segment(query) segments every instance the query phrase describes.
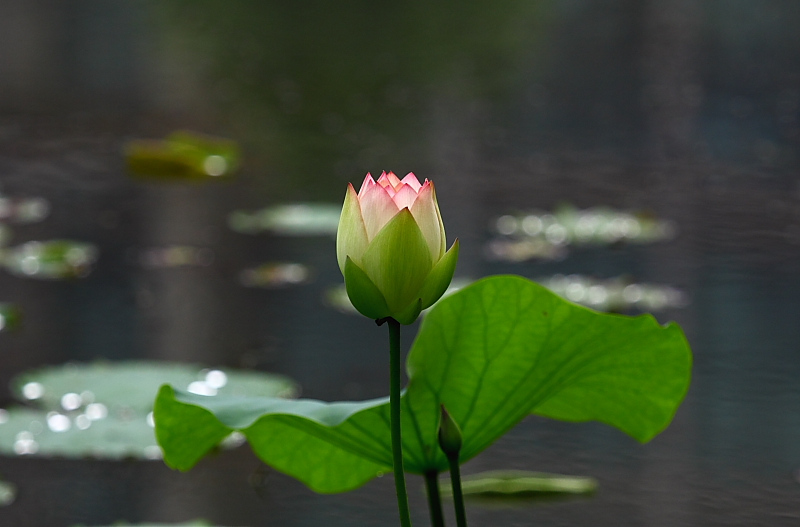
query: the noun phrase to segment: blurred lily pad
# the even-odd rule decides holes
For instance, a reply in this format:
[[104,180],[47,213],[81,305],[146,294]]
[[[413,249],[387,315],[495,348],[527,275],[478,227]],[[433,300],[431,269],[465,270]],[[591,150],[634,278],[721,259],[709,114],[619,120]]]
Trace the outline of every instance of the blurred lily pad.
[[15,328],[19,323],[21,315],[19,310],[15,305],[7,303],[0,303],[0,331],[3,331]]
[[569,300],[600,311],[625,312],[633,309],[643,312],[656,312],[665,309],[686,307],[688,300],[685,293],[671,286],[647,283],[637,283],[628,276],[622,276],[605,279],[601,279],[575,274],[567,275],[557,274],[535,280],[555,293]]
[[229,218],[229,226],[233,231],[249,234],[253,234],[266,231],[289,236],[305,236],[336,235],[339,219],[341,212],[341,205],[318,203],[299,203],[276,205],[252,212],[244,211],[234,211]]
[[[170,523],[152,523],[140,524],[118,523],[113,524],[113,526],[105,526],[108,527],[221,527],[219,526],[213,526],[211,524],[201,520],[198,520],[187,523],[182,523],[178,524]],[[83,525],[77,525],[73,527],[87,527]]]
[[202,181],[230,177],[238,169],[240,162],[240,153],[238,145],[233,141],[185,131],[177,131],[163,140],[137,140],[129,142],[125,149],[125,159],[130,173],[135,176],[164,181]]
[[498,237],[489,242],[486,252],[489,258],[516,262],[532,259],[555,260],[565,258],[567,246],[591,246],[614,245],[622,243],[642,244],[673,239],[677,229],[672,221],[656,218],[645,212],[634,212],[617,210],[607,207],[597,207],[586,209],[579,209],[571,205],[562,205],[552,212],[537,211],[502,215],[492,222],[491,228]]
[[93,403],[102,403],[112,410],[120,408],[139,413],[146,413],[152,410],[154,399],[161,385],[166,383],[184,387],[187,391],[203,395],[243,395],[292,398],[297,395],[299,388],[293,381],[283,376],[259,372],[228,369],[210,369],[195,365],[150,361],[125,361],[116,362],[72,363],[25,372],[13,379],[11,385],[15,396],[24,401],[35,401],[38,406],[47,410],[72,411]]
[[48,241],[33,241],[25,243],[16,247],[4,249],[1,254],[3,265],[13,274],[30,278],[47,279],[65,279],[85,277],[91,271],[91,267],[97,259],[97,248],[91,244],[69,240],[52,240]]
[[[594,478],[579,476],[573,476],[536,472],[513,470],[503,470],[485,472],[462,477],[462,490],[465,495],[483,496],[504,495],[509,496],[534,497],[549,494],[591,494],[597,490],[597,482]],[[445,496],[452,496],[452,489],[449,481],[441,483],[441,493]]]
[[299,263],[287,262],[270,262],[254,267],[242,270],[239,274],[239,280],[242,285],[246,287],[267,288],[277,288],[306,283],[311,280],[311,269],[307,266]]
[[10,483],[4,481],[0,481],[0,507],[10,505],[15,500],[16,496],[16,486]]
[[[283,376],[249,371],[210,369],[192,365],[155,362],[134,361],[117,363],[70,364],[27,372],[11,381],[15,396],[37,407],[18,407],[0,411],[0,453],[7,455],[31,455],[79,458],[87,457],[107,459],[137,458],[142,459],[160,459],[162,455],[155,438],[153,427],[152,410],[155,397],[161,384],[175,382],[196,394],[212,397],[217,394],[266,396],[271,397],[295,397],[299,390],[295,383]],[[244,440],[240,434],[233,434],[220,446],[237,447]]]
[[208,248],[183,245],[172,245],[164,247],[153,247],[145,249],[141,252],[138,259],[142,267],[150,269],[188,267],[204,267],[212,264],[215,256],[213,251]]
[[0,248],[4,247],[8,244],[12,237],[12,232],[10,228],[6,225],[4,223],[0,223]]
[[0,426],[0,453],[6,455],[36,455],[50,457],[118,459],[130,458],[151,459],[162,459],[161,450],[157,445],[152,426],[148,426],[146,417],[142,415],[94,414],[90,411],[81,413],[48,411],[18,407],[6,410],[5,421]]
[[0,194],[0,221],[22,224],[38,222],[42,220],[48,215],[50,207],[48,201],[42,198],[13,198]]

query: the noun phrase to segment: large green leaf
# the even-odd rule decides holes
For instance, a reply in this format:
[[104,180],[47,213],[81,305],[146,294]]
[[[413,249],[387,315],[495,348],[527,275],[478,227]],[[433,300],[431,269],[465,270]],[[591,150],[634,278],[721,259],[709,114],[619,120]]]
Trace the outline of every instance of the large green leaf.
[[[688,389],[692,354],[678,325],[661,326],[649,314],[635,318],[600,314],[568,302],[533,282],[514,276],[485,278],[439,302],[425,319],[408,358],[409,385],[403,397],[403,440],[406,471],[418,473],[445,470],[448,464],[437,446],[436,435],[440,403],[445,405],[464,433],[461,460],[471,459],[530,413],[571,421],[597,420],[610,424],[641,441],[647,441],[667,426]],[[344,492],[391,468],[387,399],[354,403],[326,403],[304,400],[294,401],[247,397],[205,397],[177,391],[164,385],[155,404],[156,433],[169,465],[184,470],[191,468],[213,445],[234,430],[241,431],[264,462],[299,479],[318,492]]]
[[692,354],[678,325],[660,326],[652,316],[627,317],[598,313],[566,301],[537,284],[518,277],[492,277],[457,292],[434,308],[425,319],[408,359],[409,383],[405,408],[413,423],[416,447],[406,426],[406,443],[425,456],[424,464],[444,468],[448,464],[436,445],[436,429],[441,403],[460,426],[464,440],[460,459],[471,459],[529,413],[571,421],[599,420],[616,427],[644,443],[666,427],[688,388]]

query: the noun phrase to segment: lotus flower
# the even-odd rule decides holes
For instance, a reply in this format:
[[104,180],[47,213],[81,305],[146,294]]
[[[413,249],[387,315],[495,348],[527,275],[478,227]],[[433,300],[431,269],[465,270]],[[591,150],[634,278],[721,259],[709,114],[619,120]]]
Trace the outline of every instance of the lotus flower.
[[404,324],[410,324],[417,318],[421,310],[427,308],[442,296],[452,279],[458,255],[458,240],[447,252],[444,227],[437,202],[433,183],[426,179],[422,185],[412,172],[401,180],[394,174],[384,172],[376,182],[371,175],[367,175],[357,194],[352,184],[348,185],[337,233],[337,259],[344,278],[348,295],[355,308],[364,315],[377,320],[390,317]]

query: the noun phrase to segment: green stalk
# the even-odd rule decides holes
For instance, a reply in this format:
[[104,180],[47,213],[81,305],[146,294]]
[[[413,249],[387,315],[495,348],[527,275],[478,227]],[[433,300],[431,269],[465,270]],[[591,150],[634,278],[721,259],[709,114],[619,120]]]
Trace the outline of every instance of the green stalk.
[[438,472],[434,470],[425,472],[424,477],[425,481],[432,527],[445,527],[444,517],[443,516],[441,498],[439,488]]
[[401,432],[400,370],[400,323],[391,317],[385,320],[388,322],[390,341],[390,407],[391,439],[393,455],[393,462],[394,476],[400,521],[402,527],[411,527],[410,513],[404,474]]
[[467,525],[462,489],[458,455],[453,456],[449,455],[447,456],[449,462],[453,496],[457,525],[459,527],[466,527]]

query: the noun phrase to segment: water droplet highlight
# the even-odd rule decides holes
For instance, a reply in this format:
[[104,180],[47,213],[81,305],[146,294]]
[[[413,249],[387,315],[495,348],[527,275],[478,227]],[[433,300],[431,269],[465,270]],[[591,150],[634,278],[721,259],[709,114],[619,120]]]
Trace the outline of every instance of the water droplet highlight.
[[61,404],[62,408],[66,411],[70,411],[77,410],[81,406],[83,402],[81,397],[79,394],[70,392],[63,395],[61,399]]
[[49,414],[47,418],[47,423],[50,430],[57,433],[64,432],[68,431],[71,427],[72,424],[70,419],[65,415],[58,413],[54,412]]
[[190,393],[206,396],[214,396],[217,394],[217,390],[211,386],[210,386],[204,381],[195,381],[190,383],[187,389]]
[[227,375],[223,371],[219,370],[210,370],[206,375],[205,379],[205,383],[210,387],[216,390],[221,388],[226,385],[228,380]]
[[108,414],[108,409],[104,404],[100,403],[92,403],[87,406],[85,411],[85,415],[92,421],[104,419]]
[[44,394],[44,388],[42,384],[37,382],[29,382],[22,387],[22,393],[25,398],[29,400],[35,400],[41,398]]

